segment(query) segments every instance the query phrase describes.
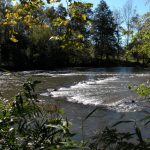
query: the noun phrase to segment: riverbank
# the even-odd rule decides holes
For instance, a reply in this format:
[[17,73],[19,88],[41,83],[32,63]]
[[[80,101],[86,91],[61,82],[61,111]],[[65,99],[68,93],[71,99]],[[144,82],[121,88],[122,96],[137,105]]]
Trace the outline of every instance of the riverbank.
[[145,68],[149,67],[149,64],[144,64],[136,62],[130,61],[114,60],[115,61],[108,60],[110,61],[106,60],[102,60],[104,61],[94,61],[90,63],[84,64],[68,64],[64,66],[65,65],[60,66],[62,65],[56,66],[50,66],[52,65],[48,66],[23,66],[19,67],[15,66],[1,65],[0,68],[1,71],[19,71],[30,70],[28,71],[33,70],[55,70],[71,68],[93,68],[108,67],[108,68],[113,67],[147,67]]

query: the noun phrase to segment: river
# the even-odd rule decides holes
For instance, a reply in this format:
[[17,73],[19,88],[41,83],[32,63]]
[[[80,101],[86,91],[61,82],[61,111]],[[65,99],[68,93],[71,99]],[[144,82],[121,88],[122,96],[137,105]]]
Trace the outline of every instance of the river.
[[[137,85],[141,83],[147,83],[150,78],[150,70],[148,69],[127,67],[115,67],[111,68],[74,68],[60,69],[49,71],[45,71],[39,70],[33,71],[11,72],[12,73],[4,72],[0,72],[0,87],[1,93],[4,97],[9,98],[13,96],[19,91],[22,84],[27,78],[31,78],[35,80],[40,80],[41,82],[37,89],[38,94],[40,100],[46,103],[56,103],[60,107],[64,108],[65,115],[72,123],[72,131],[77,132],[81,132],[81,127],[82,121],[93,109],[98,108],[98,110],[88,119],[84,123],[84,131],[86,136],[90,136],[97,132],[97,129],[102,130],[107,126],[111,126],[116,122],[120,120],[126,120],[133,119],[138,121],[144,117],[144,111],[149,109],[149,103],[144,98],[140,97],[134,92],[128,89],[129,84],[133,85]],[[133,131],[133,125],[128,125],[121,124],[118,128],[124,131]],[[143,127],[143,123],[139,121],[139,125],[144,132],[144,136],[148,136],[147,129],[147,127]],[[78,140],[82,136],[77,136]]]

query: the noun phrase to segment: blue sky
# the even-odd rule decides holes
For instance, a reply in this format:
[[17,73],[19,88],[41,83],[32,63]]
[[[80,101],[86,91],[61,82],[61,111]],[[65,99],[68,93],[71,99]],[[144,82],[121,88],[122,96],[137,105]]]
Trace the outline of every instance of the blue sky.
[[[150,6],[145,4],[145,0],[133,0],[133,6],[135,6],[137,10],[137,12],[141,15],[150,10]],[[105,0],[107,4],[108,4],[112,11],[114,9],[119,9],[120,8],[121,9],[126,2],[128,0]],[[98,6],[96,5],[100,3],[100,0],[92,0],[94,1],[88,0],[82,0],[85,2],[89,2],[94,4],[94,7]]]
[[[147,12],[150,11],[150,3],[149,6],[147,3],[146,5],[146,0],[131,0],[133,3],[133,5],[136,9],[138,14],[142,15]],[[108,5],[109,6],[111,10],[118,9],[122,9],[124,5],[127,1],[128,0],[105,0]],[[94,4],[94,8],[97,7],[97,6],[100,2],[100,0],[79,0],[79,1],[92,3]],[[65,6],[66,3],[66,0],[61,0],[61,4],[62,2]]]

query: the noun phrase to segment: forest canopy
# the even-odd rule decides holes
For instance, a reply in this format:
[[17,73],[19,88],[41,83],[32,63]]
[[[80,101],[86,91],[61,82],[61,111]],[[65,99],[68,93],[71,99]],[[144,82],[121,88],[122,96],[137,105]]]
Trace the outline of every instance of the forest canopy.
[[150,15],[149,12],[141,16],[136,12],[132,5],[132,1],[127,1],[123,8],[123,12],[116,10],[111,10],[105,1],[101,0],[98,6],[93,11],[93,4],[77,1],[68,0],[64,3],[59,0],[41,1],[43,0],[22,0],[18,1],[2,0],[0,2],[0,61],[1,66],[19,69],[44,69],[54,67],[84,66],[100,66],[112,64],[114,65],[123,64],[128,64],[136,62],[145,64],[149,64],[149,42],[150,36],[149,31],[149,19]]

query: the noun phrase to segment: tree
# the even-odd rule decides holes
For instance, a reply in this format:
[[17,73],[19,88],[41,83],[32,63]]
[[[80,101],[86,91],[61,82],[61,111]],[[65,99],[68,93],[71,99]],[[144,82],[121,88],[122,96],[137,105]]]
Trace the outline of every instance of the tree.
[[82,59],[82,53],[88,43],[89,30],[90,22],[90,17],[92,12],[91,10],[92,4],[88,3],[84,3],[73,1],[75,2],[70,3],[66,9],[63,5],[59,5],[58,10],[57,8],[55,15],[58,16],[54,18],[52,24],[53,28],[54,26],[53,34],[54,34],[51,40],[57,40],[58,44],[58,48],[65,53],[65,54],[64,58],[67,64],[76,64],[81,63]]
[[124,26],[125,26],[123,30],[123,33],[125,37],[125,46],[128,47],[130,41],[134,32],[133,33],[132,26],[132,18],[136,16],[136,10],[137,9],[133,8],[132,0],[127,0],[124,6],[123,7],[123,12]]
[[[11,28],[9,25],[5,26],[6,25],[1,24],[1,22],[5,20],[6,11],[7,9],[11,10],[12,8],[12,4],[10,0],[0,0],[0,63],[2,65],[4,59],[4,61],[8,61],[9,57],[8,56],[8,52],[6,52],[6,49],[5,52],[2,48],[4,44],[5,45],[6,43],[9,38],[9,32]],[[7,54],[7,57],[6,55]]]
[[[44,1],[38,0],[24,1],[20,0],[15,3],[9,8],[4,9],[3,19],[0,20],[0,25],[8,29],[8,35],[3,36],[8,39],[3,43],[2,48],[3,60],[7,66],[17,66],[15,65],[26,66],[31,66],[33,67],[42,65],[55,66],[55,67],[68,65],[69,63],[74,64],[78,64],[83,62],[81,59],[88,60],[84,58],[90,58],[86,55],[89,53],[87,48],[90,43],[89,36],[90,26],[90,22],[91,10],[92,4],[88,3],[84,3],[75,1],[67,1],[67,7],[60,3],[57,7],[52,7],[49,5]],[[48,1],[49,4],[61,1]],[[23,56],[26,59],[22,59]],[[21,61],[23,63],[18,63]]]
[[150,51],[149,46],[150,48],[150,41],[149,43],[150,39],[150,14],[149,12],[147,13],[143,16],[141,18],[138,22],[137,25],[139,25],[138,31],[135,35],[132,40],[131,47],[129,52],[133,57],[135,56],[143,60],[143,65],[147,59],[147,61],[148,61],[150,57]]
[[102,60],[104,56],[108,61],[109,57],[110,56],[115,56],[116,54],[117,44],[117,40],[115,34],[116,30],[116,26],[112,11],[109,8],[104,0],[102,0],[98,6],[95,11],[94,19],[93,22],[94,34],[93,38],[95,43],[95,57]]
[[121,51],[122,49],[122,25],[123,21],[122,17],[121,12],[118,8],[118,11],[117,9],[113,11],[114,18],[116,26],[116,35],[118,48],[117,49],[117,56],[119,60],[119,55],[123,52]]

